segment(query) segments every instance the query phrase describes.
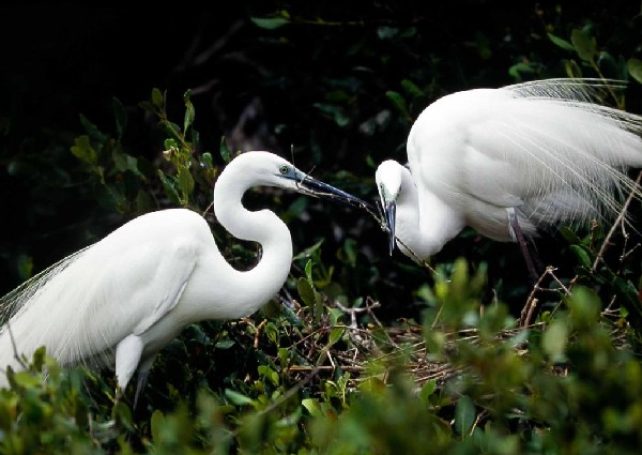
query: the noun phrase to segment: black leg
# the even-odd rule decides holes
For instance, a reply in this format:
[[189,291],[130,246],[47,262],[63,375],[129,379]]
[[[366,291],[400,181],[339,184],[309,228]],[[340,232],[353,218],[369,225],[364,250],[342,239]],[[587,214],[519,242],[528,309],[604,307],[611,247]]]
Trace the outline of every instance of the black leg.
[[531,254],[530,254],[527,241],[519,225],[518,219],[514,209],[511,208],[507,210],[510,227],[512,230],[519,245],[526,263],[527,268],[534,282],[540,277],[536,270]]
[[145,386],[148,379],[150,372],[150,368],[145,370],[140,370],[137,377],[137,384],[134,399],[133,406],[134,411],[137,407],[138,400],[141,392]]

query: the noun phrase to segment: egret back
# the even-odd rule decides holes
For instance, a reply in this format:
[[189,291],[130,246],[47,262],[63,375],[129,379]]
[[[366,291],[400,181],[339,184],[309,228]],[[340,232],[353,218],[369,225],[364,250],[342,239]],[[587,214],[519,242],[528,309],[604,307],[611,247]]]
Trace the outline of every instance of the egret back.
[[[185,210],[166,210],[145,215],[128,223],[93,245],[63,260],[3,298],[2,316],[7,321],[0,332],[0,365],[14,364],[14,350],[29,355],[39,346],[46,345],[48,353],[65,365],[78,362],[103,363],[111,361],[113,348],[127,335],[143,331],[169,311],[176,301],[163,305],[185,287],[185,283],[198,258],[199,245],[206,247],[209,255],[216,253],[223,260],[215,246],[206,223],[198,214]],[[180,321],[166,336],[172,338],[185,321]]]
[[627,167],[642,167],[642,118],[619,110],[591,103],[604,83],[576,80],[549,80],[532,82],[498,89],[480,89],[456,93],[437,100],[422,113],[413,126],[408,141],[409,164],[417,183],[466,215],[470,225],[490,226],[499,219],[506,220],[504,209],[514,207],[532,225],[526,229],[532,235],[536,227],[544,227],[562,221],[584,221],[595,216],[612,215],[620,211],[623,194],[633,191],[640,197],[640,190],[624,172]]

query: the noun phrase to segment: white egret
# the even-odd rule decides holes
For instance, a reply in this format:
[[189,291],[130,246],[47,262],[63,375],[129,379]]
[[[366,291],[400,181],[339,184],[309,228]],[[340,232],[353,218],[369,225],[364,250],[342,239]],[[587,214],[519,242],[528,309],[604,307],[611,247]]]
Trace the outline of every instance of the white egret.
[[[253,269],[241,272],[230,266],[221,254],[203,217],[187,209],[169,209],[143,215],[127,223],[96,243],[68,257],[4,297],[0,311],[7,322],[0,333],[0,366],[22,367],[13,353],[30,355],[40,346],[45,346],[48,353],[64,365],[80,362],[114,362],[118,386],[124,390],[137,368],[140,374],[137,395],[156,354],[188,324],[205,319],[232,319],[250,315],[277,293],[287,278],[292,261],[292,243],[289,229],[271,210],[249,211],[242,205],[242,196],[249,188],[259,185],[273,186],[317,196],[329,195],[347,202],[362,203],[349,194],[309,177],[282,158],[267,152],[246,152],[230,162],[218,178],[214,188],[214,212],[221,225],[237,238],[260,243],[262,250],[261,259]],[[4,373],[0,381],[7,383]]]
[[628,167],[642,167],[642,117],[594,103],[599,88],[623,88],[624,82],[586,79],[551,79],[518,84],[496,89],[478,89],[459,92],[440,98],[425,109],[412,126],[407,142],[408,167],[391,160],[381,163],[376,172],[376,181],[390,235],[390,252],[394,249],[396,236],[401,251],[416,260],[423,260],[435,254],[466,226],[471,226],[481,234],[494,240],[519,242],[530,270],[534,272],[525,240],[536,235],[537,230],[563,222],[584,222],[591,218],[612,215],[620,210],[622,193],[639,190],[623,171]]

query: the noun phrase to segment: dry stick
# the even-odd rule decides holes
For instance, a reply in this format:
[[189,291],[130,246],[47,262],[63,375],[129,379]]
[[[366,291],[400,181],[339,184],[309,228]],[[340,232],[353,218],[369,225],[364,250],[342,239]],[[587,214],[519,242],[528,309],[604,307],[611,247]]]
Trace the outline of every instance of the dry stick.
[[522,328],[528,327],[532,318],[534,311],[537,306],[538,302],[538,298],[531,298],[527,303],[522,310],[520,317],[520,322],[519,326]]
[[262,328],[266,325],[267,321],[267,319],[263,319],[256,328],[256,332],[254,338],[253,345],[254,349],[257,349],[259,344],[260,333]]
[[[336,368],[336,366],[328,365],[317,366],[293,365],[288,368],[288,372],[304,372],[316,370],[321,371],[334,371]],[[362,366],[358,365],[343,365],[339,367],[344,371],[355,372],[360,372],[366,369]]]
[[545,270],[539,277],[532,289],[520,314],[520,327],[526,327],[530,323],[530,319],[534,310],[534,306],[533,301],[536,301],[535,294],[541,289],[540,286],[543,281],[548,274],[555,269],[551,266],[548,266]]
[[625,202],[619,214],[604,240],[591,269],[592,274],[596,271],[600,261],[603,261],[603,257],[610,243],[611,238],[617,228],[623,221],[629,205],[635,197],[637,192],[636,189],[639,185],[642,178],[642,171],[640,171],[635,181],[634,187]]

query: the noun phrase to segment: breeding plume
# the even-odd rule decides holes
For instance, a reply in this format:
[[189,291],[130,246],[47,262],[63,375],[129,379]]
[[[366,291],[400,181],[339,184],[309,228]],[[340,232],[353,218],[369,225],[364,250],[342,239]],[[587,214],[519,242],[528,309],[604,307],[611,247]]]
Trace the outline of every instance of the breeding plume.
[[[214,212],[221,225],[237,238],[260,243],[262,250],[261,260],[252,270],[242,272],[231,267],[220,253],[206,221],[197,213],[184,209],[173,209],[153,212],[134,219],[96,243],[68,257],[4,297],[0,306],[5,323],[0,334],[0,366],[21,367],[14,357],[13,339],[17,352],[29,356],[40,346],[46,346],[48,353],[65,365],[86,361],[114,362],[118,385],[123,391],[138,367],[140,374],[139,388],[151,366],[155,355],[188,324],[205,319],[231,319],[250,315],[275,295],[286,280],[292,261],[292,244],[289,229],[271,210],[249,211],[241,203],[245,191],[256,185],[274,186],[311,195],[330,195],[348,202],[362,203],[346,193],[307,176],[285,160],[268,152],[248,152],[239,156],[228,165],[217,180],[214,190]],[[5,384],[6,376],[2,373],[0,380]]]
[[497,89],[477,89],[455,93],[437,100],[422,112],[412,127],[407,142],[408,167],[391,160],[381,163],[376,173],[376,180],[390,233],[390,250],[394,249],[396,237],[403,253],[417,260],[422,260],[436,253],[466,226],[471,226],[484,236],[500,241],[520,241],[523,251],[527,251],[524,239],[535,235],[537,230],[565,222],[584,222],[592,218],[612,215],[620,210],[623,194],[633,191],[640,194],[633,181],[624,174],[626,167],[642,167],[642,117],[594,103],[599,93],[607,84],[616,90],[623,87],[623,82],[571,79],[552,79],[513,85]]

